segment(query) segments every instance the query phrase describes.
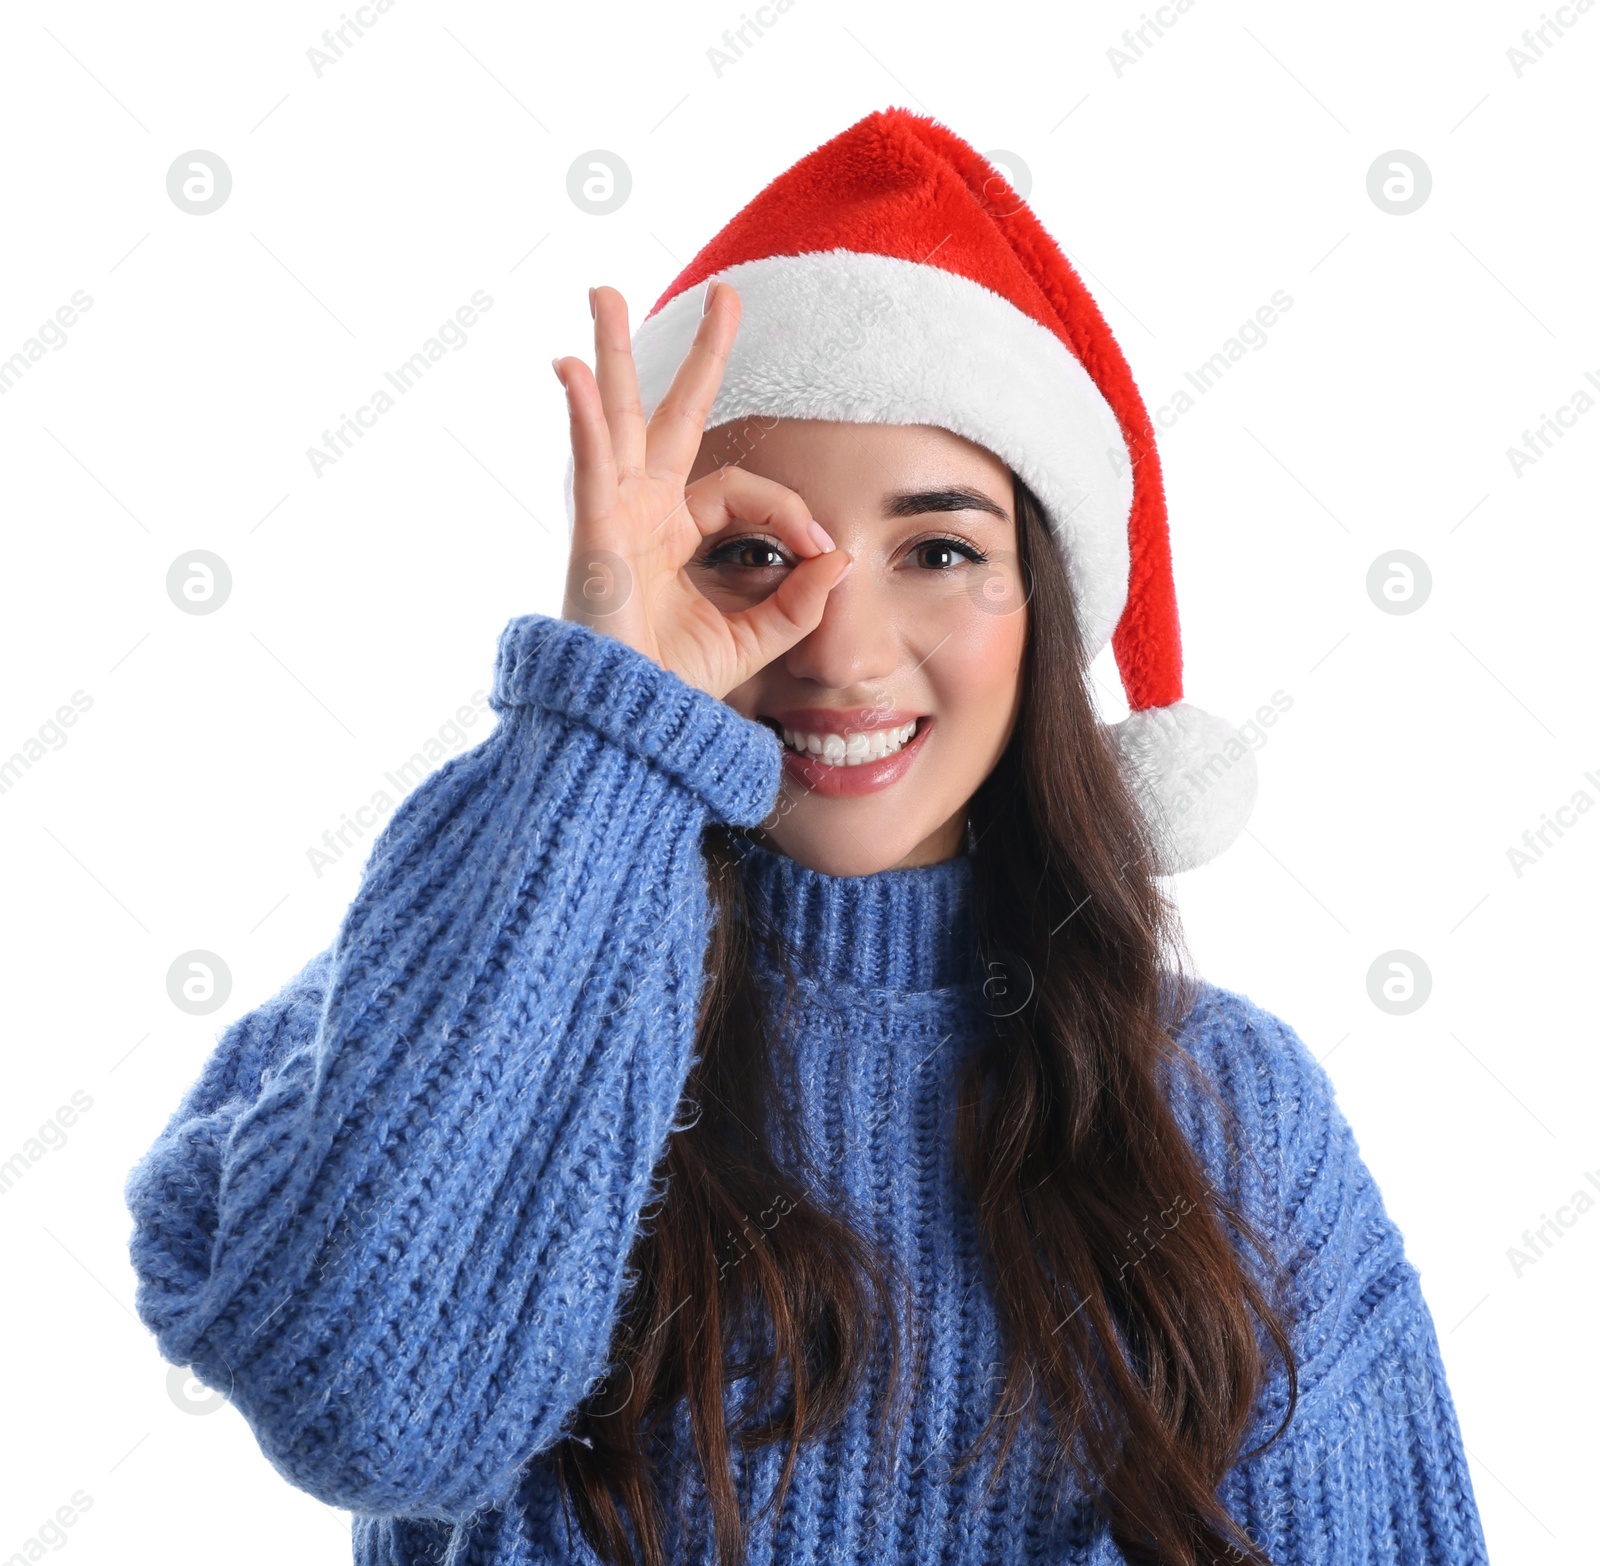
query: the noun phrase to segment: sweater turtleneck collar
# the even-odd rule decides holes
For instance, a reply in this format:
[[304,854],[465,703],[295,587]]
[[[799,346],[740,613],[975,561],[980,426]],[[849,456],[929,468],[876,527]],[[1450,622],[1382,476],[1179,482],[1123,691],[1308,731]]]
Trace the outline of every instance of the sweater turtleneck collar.
[[747,885],[765,904],[771,920],[795,954],[802,974],[869,989],[914,993],[981,980],[973,902],[973,868],[970,853],[925,867],[887,870],[863,876],[831,876],[751,842],[742,865]]

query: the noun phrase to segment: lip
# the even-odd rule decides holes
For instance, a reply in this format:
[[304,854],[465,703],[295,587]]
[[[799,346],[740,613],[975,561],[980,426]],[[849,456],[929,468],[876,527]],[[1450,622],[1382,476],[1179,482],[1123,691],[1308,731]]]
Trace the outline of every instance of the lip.
[[779,710],[758,714],[792,730],[820,733],[829,732],[845,735],[898,727],[927,715],[916,710],[875,707],[848,709],[814,707]]
[[830,765],[806,757],[784,744],[784,774],[811,793],[831,798],[858,797],[888,788],[905,776],[914,764],[935,721],[931,716],[909,710],[874,708],[852,709],[804,708],[759,715],[792,731],[844,734],[899,727],[914,720],[919,724],[915,736],[895,754],[853,767]]

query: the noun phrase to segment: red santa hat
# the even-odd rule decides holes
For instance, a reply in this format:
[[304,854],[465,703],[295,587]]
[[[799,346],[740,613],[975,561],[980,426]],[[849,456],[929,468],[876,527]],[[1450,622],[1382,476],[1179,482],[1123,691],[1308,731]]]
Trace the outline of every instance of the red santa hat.
[[1087,659],[1111,641],[1131,714],[1111,728],[1127,775],[1159,845],[1158,872],[1172,873],[1206,863],[1238,837],[1257,792],[1253,753],[1227,723],[1183,701],[1181,649],[1161,472],[1150,418],[1111,330],[1072,265],[1002,175],[972,146],[930,118],[893,107],[867,116],[775,178],[693,258],[638,325],[633,344],[645,414],[663,397],[699,325],[704,283],[713,276],[737,287],[743,318],[707,427],[750,416],[936,425],[973,440],[1005,461],[1040,499],[1065,558]]

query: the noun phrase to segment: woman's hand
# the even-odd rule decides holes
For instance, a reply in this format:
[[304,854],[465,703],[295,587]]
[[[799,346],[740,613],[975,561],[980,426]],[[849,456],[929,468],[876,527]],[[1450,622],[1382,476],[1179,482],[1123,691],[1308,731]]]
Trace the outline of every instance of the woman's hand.
[[[714,282],[696,336],[664,398],[647,423],[642,415],[624,298],[611,287],[591,290],[595,327],[596,373],[576,357],[553,361],[567,394],[574,465],[575,519],[563,617],[607,632],[719,700],[816,628],[829,592],[851,566],[793,490],[731,464],[686,485],[738,326],[741,305],[732,285]],[[778,539],[799,562],[768,597],[748,609],[724,614],[701,592],[686,569],[704,541],[738,521]]]

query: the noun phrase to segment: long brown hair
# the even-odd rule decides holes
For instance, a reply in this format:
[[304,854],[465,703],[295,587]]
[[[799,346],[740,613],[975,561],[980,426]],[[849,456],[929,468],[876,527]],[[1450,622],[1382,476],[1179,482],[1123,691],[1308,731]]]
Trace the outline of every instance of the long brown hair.
[[[1270,1244],[1210,1183],[1170,1108],[1170,1073],[1181,1072],[1227,1122],[1226,1106],[1172,1034],[1193,1002],[1176,911],[1152,876],[1153,842],[1094,708],[1064,563],[1036,497],[1015,480],[1016,537],[1029,618],[1019,719],[1008,748],[969,806],[980,963],[1006,1004],[993,1005],[993,1037],[970,1057],[961,1085],[954,1153],[973,1201],[1006,1354],[997,1404],[960,1468],[1001,1438],[988,1481],[992,1487],[1035,1398],[1051,1420],[1050,1477],[1073,1477],[1101,1511],[1127,1560],[1152,1566],[1207,1566],[1218,1560],[1271,1566],[1216,1500],[1219,1484],[1236,1461],[1273,1351],[1286,1368],[1289,1410],[1264,1446],[1282,1434],[1296,1405],[1296,1369]],[[878,1362],[888,1367],[875,1425],[881,1449],[897,1441],[905,1411],[909,1293],[902,1270],[868,1245],[806,1175],[806,1151],[771,1107],[785,1100],[796,964],[739,875],[741,837],[714,829],[705,843],[714,919],[694,1065],[685,1094],[695,1116],[672,1130],[662,1168],[664,1195],[646,1217],[629,1260],[632,1287],[612,1339],[612,1377],[586,1401],[554,1454],[562,1494],[596,1553],[615,1566],[667,1566],[660,1497],[664,1431],[685,1402],[720,1566],[741,1561],[747,1529],[730,1457],[781,1441],[787,1450],[769,1511],[781,1509],[801,1446],[836,1427]],[[784,976],[783,1003],[773,1004],[754,976],[758,944]],[[737,1379],[747,1390],[730,1422],[724,1392]]]

